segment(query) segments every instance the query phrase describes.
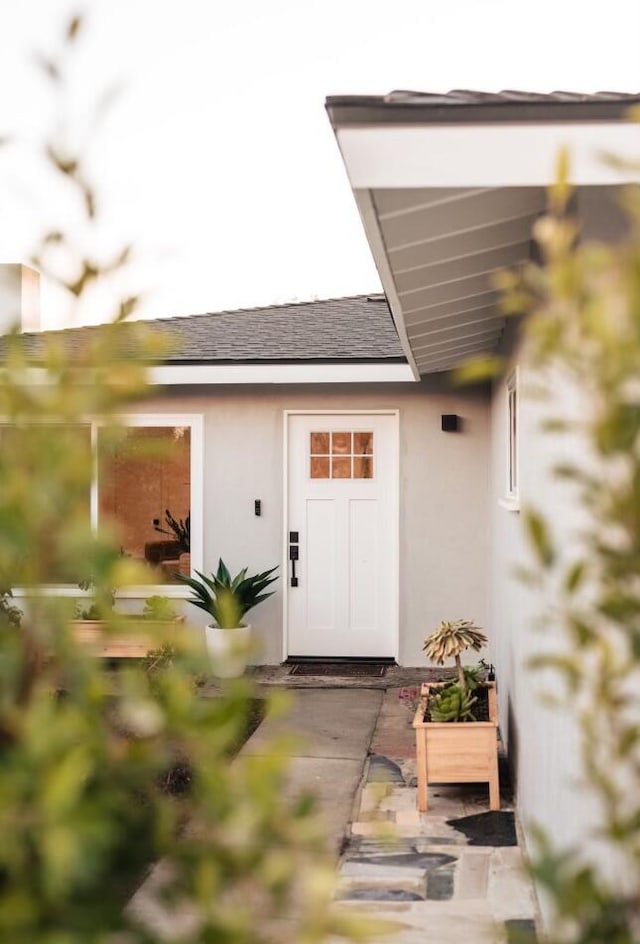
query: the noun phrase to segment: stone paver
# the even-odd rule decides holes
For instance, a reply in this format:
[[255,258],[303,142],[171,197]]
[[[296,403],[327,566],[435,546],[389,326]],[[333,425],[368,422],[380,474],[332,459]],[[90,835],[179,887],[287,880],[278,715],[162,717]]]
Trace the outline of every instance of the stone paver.
[[[359,680],[336,685],[335,679],[288,679],[286,667],[262,667],[255,680],[266,687],[280,685],[293,689],[293,707],[283,721],[266,721],[244,748],[249,752],[263,753],[273,736],[282,732],[301,736],[296,746],[287,748],[291,761],[287,792],[291,797],[308,788],[317,793],[326,824],[328,843],[341,852],[338,863],[338,884],[334,908],[363,913],[380,924],[393,922],[393,930],[379,940],[395,944],[508,944],[508,930],[530,930],[533,943],[536,907],[531,884],[522,867],[522,856],[509,820],[510,796],[503,791],[501,819],[489,811],[486,785],[429,786],[429,812],[419,813],[416,802],[415,736],[411,726],[412,714],[399,698],[400,686],[414,686],[426,677],[423,670],[390,669],[391,679]],[[275,921],[273,941],[295,942],[295,925]]]
[[[536,911],[535,901],[513,830],[510,798],[505,791],[500,815],[488,810],[488,797],[485,785],[438,785],[429,787],[429,812],[417,812],[414,737],[409,710],[398,700],[398,691],[387,690],[372,740],[368,766],[339,870],[338,907],[350,907],[382,921],[393,920],[397,925],[387,940],[394,944],[461,944],[507,944],[508,924],[532,929]],[[482,845],[488,839],[497,845]]]

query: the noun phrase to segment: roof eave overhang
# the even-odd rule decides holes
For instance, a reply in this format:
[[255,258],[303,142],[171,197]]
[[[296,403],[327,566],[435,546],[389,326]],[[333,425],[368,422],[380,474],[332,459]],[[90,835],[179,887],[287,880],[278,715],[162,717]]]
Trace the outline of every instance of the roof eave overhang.
[[575,100],[565,101],[543,97],[538,101],[524,100],[481,101],[455,104],[446,96],[447,100],[441,104],[425,103],[418,98],[412,101],[392,100],[392,97],[335,95],[326,98],[326,108],[334,128],[351,126],[400,124],[407,125],[472,123],[482,124],[501,122],[505,123],[582,121],[608,122],[628,119],[630,108],[640,105],[640,96],[617,97],[597,99],[585,95],[586,101]]
[[415,376],[407,362],[389,362],[353,363],[305,363],[198,365],[167,365],[154,367],[148,372],[151,384],[170,385],[270,384],[319,384],[394,383],[412,381]]
[[[431,360],[432,367],[420,366],[416,345],[411,341],[376,200],[376,192],[446,188],[479,192],[509,188],[538,188],[542,195],[555,178],[560,152],[568,153],[571,179],[578,186],[610,186],[640,181],[637,156],[640,151],[640,126],[629,117],[629,102],[556,103],[434,106],[388,104],[379,99],[333,98],[327,99],[327,107],[366,234],[407,360],[415,375],[456,366],[452,357]],[[622,160],[615,164],[604,159],[609,153]],[[486,319],[486,308],[478,308]]]
[[[415,378],[410,366],[405,361],[377,362],[364,363],[326,363],[234,364],[214,365],[208,364],[160,365],[149,367],[147,371],[148,383],[153,386],[206,386],[259,384],[263,385],[316,384],[403,383],[412,382]],[[50,373],[44,368],[32,367],[24,372],[24,386],[41,386],[53,382]]]

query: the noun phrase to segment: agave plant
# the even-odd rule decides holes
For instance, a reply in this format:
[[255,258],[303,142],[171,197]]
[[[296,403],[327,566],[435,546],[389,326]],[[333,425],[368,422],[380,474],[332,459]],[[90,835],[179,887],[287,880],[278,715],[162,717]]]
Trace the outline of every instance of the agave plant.
[[233,629],[241,625],[242,618],[252,608],[272,595],[274,591],[263,592],[268,586],[278,579],[274,574],[277,566],[263,572],[247,577],[247,567],[243,568],[234,578],[220,557],[217,572],[209,577],[197,571],[198,579],[180,574],[175,575],[177,579],[191,587],[193,594],[188,601],[210,614],[216,624],[221,628]]
[[487,638],[475,624],[472,620],[463,619],[454,621],[443,620],[436,629],[424,640],[423,649],[429,659],[442,666],[447,658],[453,658],[460,688],[462,693],[466,693],[468,688],[467,681],[460,657],[462,652],[468,649],[478,651],[488,642]]

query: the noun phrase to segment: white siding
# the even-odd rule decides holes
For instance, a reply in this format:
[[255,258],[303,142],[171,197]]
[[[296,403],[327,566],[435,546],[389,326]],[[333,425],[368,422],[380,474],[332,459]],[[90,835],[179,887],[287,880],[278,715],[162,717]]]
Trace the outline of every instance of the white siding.
[[[491,440],[492,444],[492,517],[490,619],[495,646],[501,723],[516,784],[519,815],[530,849],[532,824],[541,825],[558,848],[585,844],[586,833],[597,823],[598,812],[592,797],[580,783],[581,767],[578,729],[570,711],[545,704],[544,695],[564,692],[562,680],[555,671],[529,668],[528,662],[533,655],[569,651],[563,627],[549,613],[552,592],[529,588],[515,573],[518,566],[531,567],[534,561],[524,537],[520,513],[508,510],[500,503],[506,488],[507,419],[505,381],[496,385],[492,400]],[[558,376],[542,378],[521,364],[519,408],[519,463],[521,508],[532,507],[542,512],[562,557],[569,558],[575,545],[581,514],[572,486],[554,476],[553,467],[586,452],[576,434],[553,434],[541,429],[544,418],[570,418],[580,412],[579,394]],[[550,391],[548,399],[540,399],[539,391],[543,387]],[[544,912],[549,911],[544,900],[540,901]]]

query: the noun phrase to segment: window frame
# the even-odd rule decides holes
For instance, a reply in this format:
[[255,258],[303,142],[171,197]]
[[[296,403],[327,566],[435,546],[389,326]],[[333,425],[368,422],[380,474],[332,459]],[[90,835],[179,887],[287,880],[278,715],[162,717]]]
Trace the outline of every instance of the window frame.
[[[77,425],[90,427],[93,470],[90,492],[90,520],[92,529],[97,531],[99,520],[98,439],[100,427],[115,425],[126,427],[186,427],[190,428],[191,558],[191,570],[203,570],[204,469],[204,414],[186,413],[132,413],[116,415],[111,422],[105,422],[88,417],[80,420]],[[191,591],[187,586],[180,584],[146,584],[131,586],[117,590],[116,597],[120,599],[138,599],[157,594],[174,599],[186,599]],[[81,597],[89,593],[79,589],[77,585],[57,583],[47,584],[42,587],[49,595]],[[13,590],[16,597],[27,597],[34,591],[22,586]]]
[[507,376],[505,383],[505,410],[506,432],[505,467],[505,498],[502,504],[510,510],[520,510],[520,385],[519,368],[515,367]]

